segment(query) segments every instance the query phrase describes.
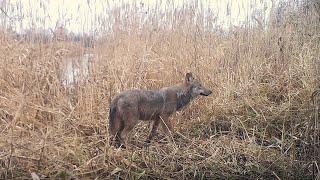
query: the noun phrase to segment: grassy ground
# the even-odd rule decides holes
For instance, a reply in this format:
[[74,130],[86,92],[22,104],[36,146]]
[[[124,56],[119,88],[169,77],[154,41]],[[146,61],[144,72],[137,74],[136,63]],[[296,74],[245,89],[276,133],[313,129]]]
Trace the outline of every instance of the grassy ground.
[[[0,63],[0,178],[30,178],[32,173],[42,178],[48,177],[65,179],[74,178],[81,178],[162,179],[206,179],[225,178],[284,179],[319,178],[319,52],[319,14],[304,15],[292,13],[287,16],[287,20],[279,25],[270,25],[266,31],[256,28],[234,29],[227,35],[202,29],[196,24],[189,26],[178,23],[169,29],[154,29],[152,23],[143,27],[142,32],[133,28],[132,32],[124,31],[115,26],[114,33],[99,39],[94,48],[85,48],[80,44],[63,41],[55,41],[47,43],[30,43],[15,40],[8,32],[0,32]],[[145,123],[139,124],[132,133],[128,150],[119,150],[108,146],[108,106],[110,99],[123,90],[134,88],[153,89],[172,85],[182,81],[184,74],[189,71],[200,78],[205,86],[213,90],[213,94],[207,98],[198,98],[182,111],[171,117],[177,132],[174,136],[174,143],[166,142],[160,137],[147,148],[138,147],[146,139],[149,126]],[[64,61],[85,52],[94,53],[94,61],[90,64],[88,77],[73,84],[66,86],[61,83]]]

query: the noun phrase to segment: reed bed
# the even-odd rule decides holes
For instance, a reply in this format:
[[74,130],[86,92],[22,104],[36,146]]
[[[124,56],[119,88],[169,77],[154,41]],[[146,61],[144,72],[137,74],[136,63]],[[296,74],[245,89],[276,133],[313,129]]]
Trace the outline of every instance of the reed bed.
[[[167,25],[157,25],[157,17],[150,18],[142,27],[136,20],[139,15],[133,8],[128,13],[128,19],[108,27],[112,29],[96,40],[93,48],[85,48],[82,43],[58,40],[43,42],[32,42],[16,39],[13,34],[5,30],[0,32],[0,127],[1,131],[0,144],[0,178],[38,178],[77,179],[88,178],[107,179],[111,178],[128,179],[214,179],[218,178],[281,179],[319,178],[320,155],[319,140],[319,87],[320,41],[319,4],[315,1],[310,4],[307,14],[303,11],[305,7],[291,10],[283,15],[283,21],[277,23],[271,19],[265,29],[258,26],[231,28],[226,34],[220,31],[203,28],[203,19],[199,18],[195,21],[187,21],[194,16],[192,6],[187,6],[178,11],[170,12],[173,18],[167,21]],[[133,88],[154,89],[172,85],[182,81],[185,73],[190,71],[201,79],[204,85],[212,90],[213,94],[207,98],[199,98],[181,112],[171,118],[176,130],[173,143],[167,142],[160,137],[149,147],[140,147],[147,136],[149,123],[141,123],[132,132],[129,147],[125,150],[110,148],[108,140],[108,105],[113,96],[124,90]],[[87,67],[89,74],[79,74],[72,84],[63,84],[65,62],[71,57],[80,57],[84,53],[92,53],[94,57]],[[115,8],[112,12],[110,18],[121,19],[120,10]],[[123,9],[131,9],[124,5]]]

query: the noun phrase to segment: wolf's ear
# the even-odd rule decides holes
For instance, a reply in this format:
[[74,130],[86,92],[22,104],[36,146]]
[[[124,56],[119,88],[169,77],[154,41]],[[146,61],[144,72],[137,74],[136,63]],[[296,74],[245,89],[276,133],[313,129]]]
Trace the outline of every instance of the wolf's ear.
[[185,78],[187,84],[188,83],[189,83],[193,81],[193,76],[191,72],[187,72],[189,73],[186,73],[186,80]]

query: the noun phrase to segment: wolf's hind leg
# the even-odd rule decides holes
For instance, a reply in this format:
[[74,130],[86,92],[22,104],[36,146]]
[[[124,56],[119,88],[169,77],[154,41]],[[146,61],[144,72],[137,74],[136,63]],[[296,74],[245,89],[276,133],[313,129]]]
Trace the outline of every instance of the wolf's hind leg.
[[109,131],[109,140],[110,146],[113,146],[117,148],[121,146],[121,141],[120,134],[122,131],[124,127],[124,124],[121,118],[120,117],[116,117],[116,120],[114,121],[114,125],[111,130],[110,128]]
[[137,113],[133,112],[129,113],[127,113],[123,116],[124,126],[124,127],[120,134],[120,139],[122,144],[125,145],[127,144],[128,140],[128,136],[130,132],[138,122],[139,122]]

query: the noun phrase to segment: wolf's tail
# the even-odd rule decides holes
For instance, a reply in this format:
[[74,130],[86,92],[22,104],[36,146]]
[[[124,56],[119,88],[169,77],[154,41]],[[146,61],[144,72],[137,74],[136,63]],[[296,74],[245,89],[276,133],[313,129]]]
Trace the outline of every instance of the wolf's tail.
[[118,129],[119,128],[115,126],[119,123],[116,122],[116,113],[117,109],[116,107],[116,103],[111,103],[109,110],[109,134],[111,135],[115,135]]

